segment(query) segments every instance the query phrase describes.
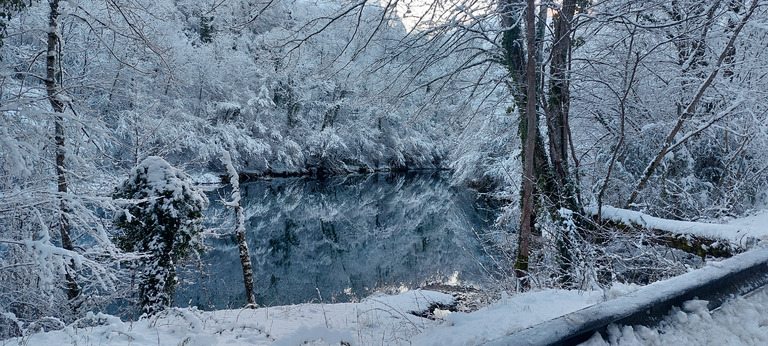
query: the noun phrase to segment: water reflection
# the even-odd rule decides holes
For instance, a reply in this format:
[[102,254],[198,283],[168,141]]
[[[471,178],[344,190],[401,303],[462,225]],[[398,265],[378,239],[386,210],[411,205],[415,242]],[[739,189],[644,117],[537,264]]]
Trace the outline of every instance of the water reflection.
[[[320,181],[300,178],[278,179],[242,184],[249,242],[256,280],[257,302],[261,305],[275,305],[315,301],[336,302],[360,299],[383,287],[415,287],[428,281],[444,282],[457,272],[459,280],[477,282],[484,276],[481,265],[487,261],[472,230],[484,229],[494,216],[477,208],[470,192],[450,187],[447,172],[360,175]],[[184,281],[176,295],[176,305],[223,308],[243,306],[244,302],[241,270],[234,235],[210,241],[212,249],[202,257],[207,272],[200,281],[200,271],[187,268],[182,275]],[[210,209],[224,211],[219,202],[214,202]],[[211,200],[219,199],[217,193]]]

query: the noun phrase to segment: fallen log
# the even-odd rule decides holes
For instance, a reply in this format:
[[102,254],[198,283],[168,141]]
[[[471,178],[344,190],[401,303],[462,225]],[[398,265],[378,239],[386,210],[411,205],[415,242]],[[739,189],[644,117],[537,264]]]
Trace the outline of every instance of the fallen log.
[[[605,206],[600,214],[603,220],[592,220],[606,228],[622,230],[629,232],[642,230],[649,231],[654,235],[648,239],[655,244],[678,249],[698,256],[704,259],[708,257],[727,258],[739,253],[743,252],[757,244],[757,239],[750,237],[748,229],[738,226],[662,219],[635,211]],[[585,208],[587,213],[595,218],[597,214],[596,208]]]

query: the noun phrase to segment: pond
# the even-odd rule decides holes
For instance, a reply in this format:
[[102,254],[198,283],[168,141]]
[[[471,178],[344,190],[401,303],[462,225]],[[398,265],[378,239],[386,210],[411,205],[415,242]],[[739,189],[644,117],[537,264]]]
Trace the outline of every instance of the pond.
[[[318,180],[303,178],[279,178],[242,184],[248,243],[254,268],[257,303],[266,306],[312,302],[342,302],[359,300],[379,291],[416,288],[426,283],[466,282],[479,284],[489,275],[482,269],[490,264],[475,233],[488,229],[496,217],[495,212],[482,206],[472,191],[450,186],[450,172],[384,173]],[[181,282],[175,296],[175,306],[196,306],[206,309],[239,308],[245,303],[241,268],[232,224],[233,212],[224,208],[221,203],[222,197],[228,198],[229,189],[220,189],[209,194],[210,201],[209,214],[216,214],[214,224],[224,236],[208,240],[211,249],[202,256],[202,270],[195,263],[180,271]]]

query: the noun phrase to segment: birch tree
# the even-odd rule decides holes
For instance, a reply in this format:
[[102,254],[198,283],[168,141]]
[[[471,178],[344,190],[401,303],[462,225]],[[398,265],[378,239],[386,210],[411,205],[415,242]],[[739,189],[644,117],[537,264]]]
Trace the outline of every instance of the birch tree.
[[242,205],[241,198],[241,193],[239,185],[239,175],[232,163],[231,157],[228,151],[224,151],[221,159],[222,163],[226,168],[230,185],[232,188],[232,200],[224,203],[229,207],[233,208],[235,213],[235,232],[238,243],[238,251],[243,273],[243,277],[247,306],[252,307],[256,307],[254,288],[254,277],[252,261],[251,260],[246,235],[245,216]]
[[[48,100],[54,112],[54,117],[56,153],[55,163],[56,167],[57,189],[60,196],[60,212],[59,229],[62,247],[67,250],[73,251],[74,247],[71,239],[70,210],[67,199],[68,188],[67,177],[66,154],[67,150],[65,128],[63,115],[69,99],[60,87],[63,79],[60,60],[61,48],[59,25],[59,0],[49,0],[50,11],[49,16],[49,29],[47,37],[46,66],[46,72],[45,83]],[[74,300],[80,294],[80,290],[72,272],[67,272],[66,276],[67,282],[67,294],[70,300]]]
[[[82,312],[102,307],[116,296],[122,275],[116,263],[120,255],[109,239],[108,226],[96,211],[111,210],[111,204],[98,194],[96,184],[78,184],[93,177],[106,178],[99,169],[82,170],[82,161],[99,162],[98,155],[91,156],[96,148],[83,145],[91,133],[83,123],[98,126],[98,121],[86,121],[77,116],[70,93],[74,89],[68,74],[62,25],[67,17],[61,14],[72,10],[70,2],[44,2],[26,2],[23,11],[17,12],[4,28],[8,34],[2,49],[2,76],[0,80],[0,252],[0,278],[5,284],[0,287],[0,310],[13,316],[22,335],[42,322],[45,328],[57,328],[76,319]],[[7,9],[9,2],[3,2],[3,10]],[[99,146],[98,141],[87,144]]]

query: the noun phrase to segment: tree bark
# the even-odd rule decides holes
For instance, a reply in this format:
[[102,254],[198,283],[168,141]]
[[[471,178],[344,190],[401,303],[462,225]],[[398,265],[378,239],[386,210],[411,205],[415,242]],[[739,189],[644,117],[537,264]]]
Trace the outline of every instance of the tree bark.
[[239,185],[239,176],[231,161],[231,157],[228,151],[224,151],[222,161],[226,167],[229,178],[230,185],[232,186],[232,201],[225,204],[234,208],[236,219],[236,236],[238,243],[238,248],[243,274],[246,297],[248,307],[256,307],[254,288],[254,276],[252,264],[247,243],[244,212],[242,207],[241,196]]
[[524,166],[522,180],[523,190],[521,223],[519,237],[519,246],[517,259],[515,267],[517,276],[521,281],[523,288],[528,288],[529,284],[527,280],[533,219],[533,191],[535,178],[534,173],[534,154],[536,147],[536,88],[535,23],[535,5],[533,0],[527,0],[524,14],[526,27],[526,41],[527,55],[525,72],[526,98],[525,117],[526,123],[524,149]]
[[519,99],[524,97],[525,60],[523,46],[523,42],[521,38],[521,26],[518,20],[516,7],[521,5],[523,0],[502,0],[501,4],[502,20],[502,24],[504,31],[502,38],[502,47],[504,51],[504,62],[512,80],[512,84],[520,90],[516,90],[521,96],[516,98],[516,103],[519,107],[521,103]]
[[[573,22],[576,8],[574,0],[563,0],[560,9],[553,17],[553,43],[551,57],[549,87],[546,105],[546,117],[548,140],[548,149],[551,167],[548,172],[551,182],[548,187],[552,190],[547,193],[553,206],[550,212],[557,221],[564,221],[560,210],[565,209],[573,211],[572,215],[577,228],[580,232],[587,228],[587,221],[582,217],[583,212],[577,193],[576,185],[571,181],[569,169],[568,152],[570,141],[569,117],[570,97],[570,69],[572,44],[571,39]],[[556,235],[558,251],[557,258],[561,273],[561,282],[568,284],[573,280],[569,274],[573,259],[573,252],[572,235],[568,233],[570,228],[563,222]]]
[[[55,113],[54,120],[54,138],[56,146],[56,161],[57,190],[60,196],[59,208],[61,213],[59,223],[61,243],[63,249],[74,251],[74,247],[71,240],[71,226],[69,218],[69,210],[66,197],[68,186],[66,174],[66,145],[63,113],[66,105],[60,87],[56,82],[61,80],[61,69],[57,67],[60,50],[58,17],[59,19],[59,0],[49,0],[50,11],[49,16],[49,29],[47,37],[46,74],[45,84],[49,102]],[[73,275],[75,265],[71,262],[66,274],[66,283],[68,299],[72,300],[79,296],[80,289]]]
[[561,10],[553,17],[554,33],[550,70],[549,97],[547,117],[547,124],[549,140],[549,155],[559,193],[563,198],[572,198],[564,194],[570,194],[567,187],[569,177],[568,168],[568,139],[567,122],[570,102],[569,81],[569,61],[571,46],[571,28],[576,6],[572,0],[563,0]]

